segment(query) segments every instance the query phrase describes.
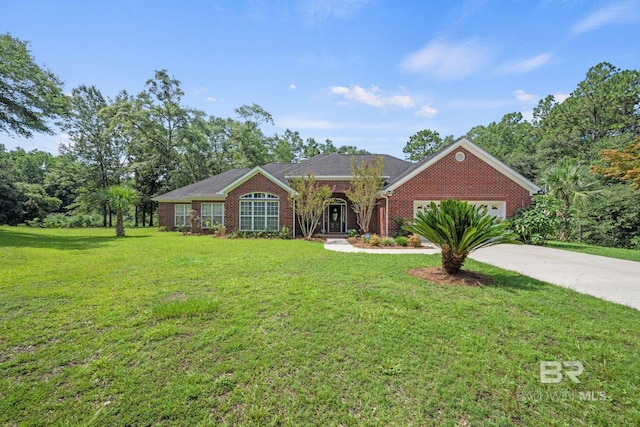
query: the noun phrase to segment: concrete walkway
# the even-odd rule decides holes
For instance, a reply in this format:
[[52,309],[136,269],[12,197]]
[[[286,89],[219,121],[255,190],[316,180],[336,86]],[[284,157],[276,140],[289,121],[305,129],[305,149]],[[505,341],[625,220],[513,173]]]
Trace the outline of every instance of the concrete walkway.
[[438,248],[404,249],[385,249],[384,247],[377,249],[369,249],[357,248],[352,245],[344,238],[327,238],[327,239],[324,245],[325,249],[338,252],[361,253],[384,254],[436,254],[441,252]]
[[[614,302],[640,310],[640,263],[550,248],[528,245],[497,245],[472,252],[469,257],[475,260],[520,273],[533,278],[565,287],[606,300]],[[325,249],[342,252],[363,252],[381,254],[438,254],[440,249],[365,249],[355,248],[344,239],[327,239]]]

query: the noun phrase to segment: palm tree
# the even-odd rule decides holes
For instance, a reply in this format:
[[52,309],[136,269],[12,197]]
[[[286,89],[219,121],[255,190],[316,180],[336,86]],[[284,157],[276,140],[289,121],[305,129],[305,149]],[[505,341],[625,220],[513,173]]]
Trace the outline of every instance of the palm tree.
[[116,210],[116,237],[124,237],[125,235],[123,214],[136,199],[137,195],[136,191],[130,187],[124,186],[110,186],[105,193],[108,205],[112,208]]
[[587,166],[577,164],[573,164],[569,161],[565,160],[546,170],[540,181],[541,185],[547,193],[560,200],[563,205],[559,214],[561,218],[560,229],[560,239],[564,241],[568,239],[570,234],[569,223],[574,213],[572,208],[581,209],[587,207],[590,202],[597,198],[604,197],[604,190],[597,188],[598,183],[590,172]]
[[469,253],[480,248],[503,243],[521,243],[516,234],[509,230],[508,223],[498,218],[489,215],[486,208],[472,205],[464,201],[450,199],[441,201],[439,206],[432,202],[427,210],[418,213],[411,225],[403,226],[406,230],[423,237],[441,249],[442,255],[442,266],[448,274],[455,275],[459,272]]

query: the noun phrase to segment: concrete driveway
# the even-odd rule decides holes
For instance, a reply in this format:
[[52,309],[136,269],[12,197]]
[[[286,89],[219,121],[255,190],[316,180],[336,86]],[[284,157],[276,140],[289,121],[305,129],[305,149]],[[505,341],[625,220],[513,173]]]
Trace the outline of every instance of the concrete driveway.
[[484,248],[471,253],[469,257],[475,260],[513,271],[544,281],[565,287],[606,300],[629,306],[640,310],[640,262],[628,261],[543,247],[527,245],[510,245],[506,244]]

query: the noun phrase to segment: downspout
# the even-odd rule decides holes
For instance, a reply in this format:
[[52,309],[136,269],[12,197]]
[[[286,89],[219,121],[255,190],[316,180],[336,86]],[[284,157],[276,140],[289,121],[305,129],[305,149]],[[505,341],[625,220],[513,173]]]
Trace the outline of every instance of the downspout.
[[385,210],[385,237],[389,237],[388,233],[388,229],[389,221],[388,222],[389,216],[389,208],[388,210],[389,205],[389,201],[388,196],[390,195],[389,192],[383,191],[380,192],[381,196],[385,199],[386,203]]
[[296,201],[294,200],[293,199],[292,209],[293,213],[292,220],[293,224],[292,225],[292,236],[295,240],[296,236],[296,223],[295,216],[296,214],[295,209],[295,205]]

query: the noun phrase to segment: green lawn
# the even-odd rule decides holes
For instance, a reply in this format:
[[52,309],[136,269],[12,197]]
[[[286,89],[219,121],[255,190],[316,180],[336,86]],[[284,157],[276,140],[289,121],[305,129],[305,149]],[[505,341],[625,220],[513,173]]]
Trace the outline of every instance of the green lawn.
[[607,257],[640,262],[640,250],[627,249],[596,246],[572,242],[548,241],[544,245],[553,248],[585,253],[594,255],[598,255]]
[[[0,227],[0,425],[29,425],[335,425],[640,425],[640,312],[469,260],[466,267],[491,275],[496,284],[481,288],[437,286],[406,275],[408,269],[439,263],[439,256],[411,255],[347,254],[325,251],[320,243],[298,241],[226,240],[128,228],[126,239],[115,239],[113,229],[51,230]],[[540,383],[540,361],[580,361],[585,367],[578,384],[566,379],[557,385]]]

